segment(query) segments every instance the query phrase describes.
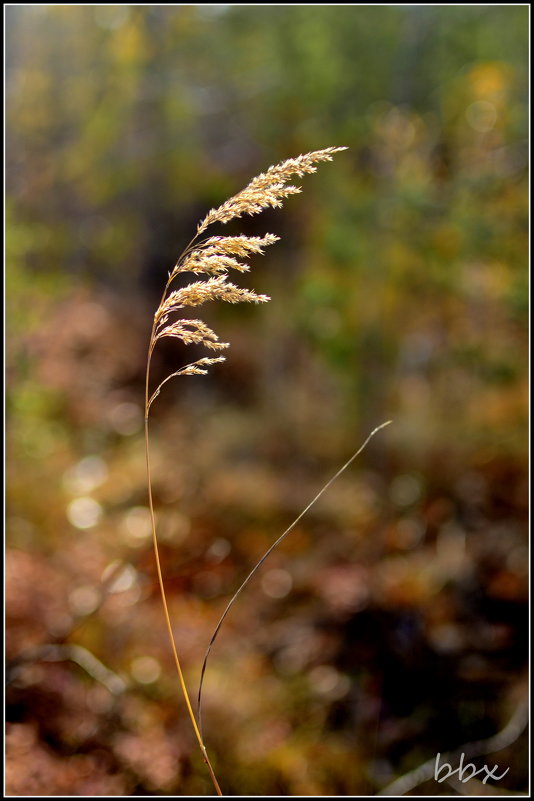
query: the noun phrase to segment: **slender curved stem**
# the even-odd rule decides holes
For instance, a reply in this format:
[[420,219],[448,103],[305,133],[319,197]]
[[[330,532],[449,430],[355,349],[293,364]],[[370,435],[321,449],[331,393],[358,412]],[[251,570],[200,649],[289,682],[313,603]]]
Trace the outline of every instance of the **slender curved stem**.
[[[158,580],[169,637],[181,688],[192,725],[205,762],[207,766],[215,789],[218,796],[222,796],[222,792],[209,759],[191,704],[176,647],[165,591],[158,545],[153,499],[149,441],[149,428],[148,424],[150,403],[149,398],[150,369],[152,355],[155,343],[155,324],[153,322],[148,351],[145,384],[145,414],[144,418],[145,446],[148,489],[148,496],[155,558],[157,570]],[[172,279],[170,275],[163,293],[161,302],[163,302]]]
[[148,401],[149,410],[153,402],[160,393],[163,386],[171,379],[180,375],[183,369],[190,365],[186,365],[177,371],[170,374],[161,382],[153,393]]
[[202,665],[197,700],[198,719],[200,732],[202,733],[202,690],[208,660],[213,646],[224,621],[238,597],[271,553],[286,537],[308,511],[324,493],[351,464],[364,449],[375,434],[393,421],[386,421],[374,429],[359,448],[350,458],[329,480],[314,497],[306,507],[269,548],[255,565],[241,584],[228,603],[215,628],[207,648]]

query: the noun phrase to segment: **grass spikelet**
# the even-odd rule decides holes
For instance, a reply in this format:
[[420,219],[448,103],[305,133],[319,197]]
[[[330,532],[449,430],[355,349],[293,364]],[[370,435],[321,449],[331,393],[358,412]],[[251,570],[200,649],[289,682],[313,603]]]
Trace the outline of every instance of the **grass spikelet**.
[[213,330],[200,320],[179,320],[161,329],[156,335],[156,340],[166,336],[179,338],[186,344],[201,344],[210,349],[215,350],[219,350],[229,347],[229,343],[220,342],[218,337]]
[[271,299],[265,295],[258,295],[254,291],[240,288],[233,284],[226,281],[226,274],[207,279],[207,281],[194,282],[178,290],[173,291],[160,305],[155,314],[155,323],[160,326],[167,318],[169,314],[179,310],[186,306],[198,306],[208,301],[221,300],[231,303],[248,302],[266,302]]
[[207,255],[218,254],[229,254],[243,257],[253,253],[263,253],[265,247],[279,241],[279,237],[269,233],[261,237],[250,237],[242,235],[233,237],[212,237],[207,240],[202,247],[202,252]]
[[325,149],[298,156],[271,167],[265,172],[256,177],[240,192],[226,201],[220,207],[211,210],[198,227],[198,234],[202,233],[209,225],[216,221],[224,223],[247,214],[252,215],[260,212],[267,207],[281,207],[283,199],[292,194],[300,193],[301,189],[292,185],[288,185],[287,181],[294,175],[301,177],[307,173],[312,173],[316,171],[318,162],[331,161],[334,154],[346,149],[345,147],[330,147]]
[[[170,373],[150,394],[150,373],[152,354],[158,341],[167,337],[179,339],[186,345],[199,345],[216,352],[228,348],[230,343],[220,341],[216,333],[200,319],[172,319],[185,308],[199,306],[206,302],[219,300],[230,303],[252,302],[265,303],[271,298],[227,281],[228,271],[233,270],[242,274],[249,271],[249,265],[240,260],[262,252],[280,238],[267,232],[263,237],[233,236],[212,236],[202,241],[197,241],[210,225],[216,222],[224,223],[247,214],[256,214],[269,207],[280,207],[284,199],[302,190],[289,183],[289,178],[315,172],[319,163],[331,160],[334,154],[347,148],[341,147],[330,147],[293,158],[271,167],[256,177],[240,192],[209,213],[198,225],[196,235],[183,252],[170,273],[154,316],[148,349],[145,386],[145,443],[148,485],[148,496],[157,574],[169,638],[181,689],[193,729],[216,792],[220,796],[222,792],[212,767],[204,744],[199,722],[194,714],[182,670],[174,638],[165,591],[158,546],[152,488],[148,423],[151,406],[165,384],[176,376],[205,375],[212,365],[225,361],[225,356],[204,356]],[[171,291],[170,287],[176,276],[187,273],[208,275],[206,280],[194,281],[179,289]]]

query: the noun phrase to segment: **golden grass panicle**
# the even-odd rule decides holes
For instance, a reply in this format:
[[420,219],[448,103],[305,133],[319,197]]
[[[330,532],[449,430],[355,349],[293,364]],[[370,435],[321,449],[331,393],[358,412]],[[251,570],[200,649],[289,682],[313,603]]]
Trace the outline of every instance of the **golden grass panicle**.
[[232,219],[240,217],[246,214],[252,215],[260,212],[267,207],[280,207],[284,198],[300,192],[300,188],[287,183],[291,176],[296,175],[300,177],[307,173],[312,173],[316,171],[316,164],[325,161],[330,161],[335,153],[347,149],[343,147],[330,147],[325,149],[316,151],[287,160],[277,165],[272,166],[265,172],[256,177],[240,192],[226,201],[216,209],[212,209],[199,225],[197,230],[198,234],[202,233],[209,225],[215,222],[225,223]]

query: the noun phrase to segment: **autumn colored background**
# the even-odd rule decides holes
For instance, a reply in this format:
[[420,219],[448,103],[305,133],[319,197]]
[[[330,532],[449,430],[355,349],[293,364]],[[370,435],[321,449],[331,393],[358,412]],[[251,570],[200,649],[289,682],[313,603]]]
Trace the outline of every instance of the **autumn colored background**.
[[[527,579],[527,116],[528,6],[50,6],[7,7],[7,792],[12,795],[207,795],[212,789],[180,697],[158,593],[150,537],[142,428],[145,358],[152,318],[167,274],[203,216],[272,163],[334,144],[350,148],[300,182],[304,192],[277,209],[212,232],[280,235],[281,241],[255,260],[244,285],[273,297],[264,307],[209,305],[200,314],[230,345],[228,360],[204,377],[184,377],[169,384],[153,406],[152,438],[155,500],[174,630],[193,696],[208,638],[225,604],[253,564],[378,423],[393,420],[274,553],[234,609],[215,647],[206,679],[205,739],[225,794],[372,795],[435,754],[496,734],[524,702],[528,650]],[[527,739],[524,731],[510,748],[477,761],[511,768],[499,789],[527,791]],[[170,341],[155,352],[154,381],[189,360],[192,353]],[[445,787],[428,781],[418,792],[440,794]]]

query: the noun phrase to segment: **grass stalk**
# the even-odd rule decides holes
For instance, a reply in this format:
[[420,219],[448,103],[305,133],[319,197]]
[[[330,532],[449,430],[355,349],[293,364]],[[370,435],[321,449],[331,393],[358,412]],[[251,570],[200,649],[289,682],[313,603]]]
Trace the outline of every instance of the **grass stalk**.
[[[149,417],[152,404],[164,385],[174,376],[206,374],[208,366],[225,360],[223,356],[202,357],[169,374],[150,394],[150,373],[153,350],[162,337],[176,337],[186,344],[200,344],[212,351],[219,352],[227,347],[207,325],[198,319],[176,319],[174,315],[185,307],[202,305],[205,301],[220,300],[231,303],[248,302],[262,303],[269,301],[268,297],[237,286],[225,280],[229,269],[248,273],[249,265],[235,258],[263,252],[264,247],[275,243],[279,238],[270,233],[262,237],[234,236],[227,237],[217,236],[196,241],[214,223],[225,223],[237,217],[256,214],[269,207],[279,208],[286,197],[301,192],[300,188],[288,183],[290,177],[315,172],[317,163],[331,161],[334,154],[346,148],[331,147],[286,160],[255,177],[247,186],[216,209],[212,209],[198,225],[196,234],[184,250],[170,273],[154,316],[148,348],[145,384],[145,405],[144,424],[148,495],[153,543],[159,586],[167,629],[180,686],[195,735],[217,795],[221,796],[222,792],[207,753],[202,734],[200,712],[198,723],[193,711],[175,642],[165,589],[159,552],[154,504],[150,455]],[[201,672],[200,693],[210,649],[230,607],[264,559],[298,521],[298,519],[272,547],[241,586],[225,612],[209,645]],[[194,281],[176,291],[169,291],[175,277],[185,272],[208,275],[206,280]]]

